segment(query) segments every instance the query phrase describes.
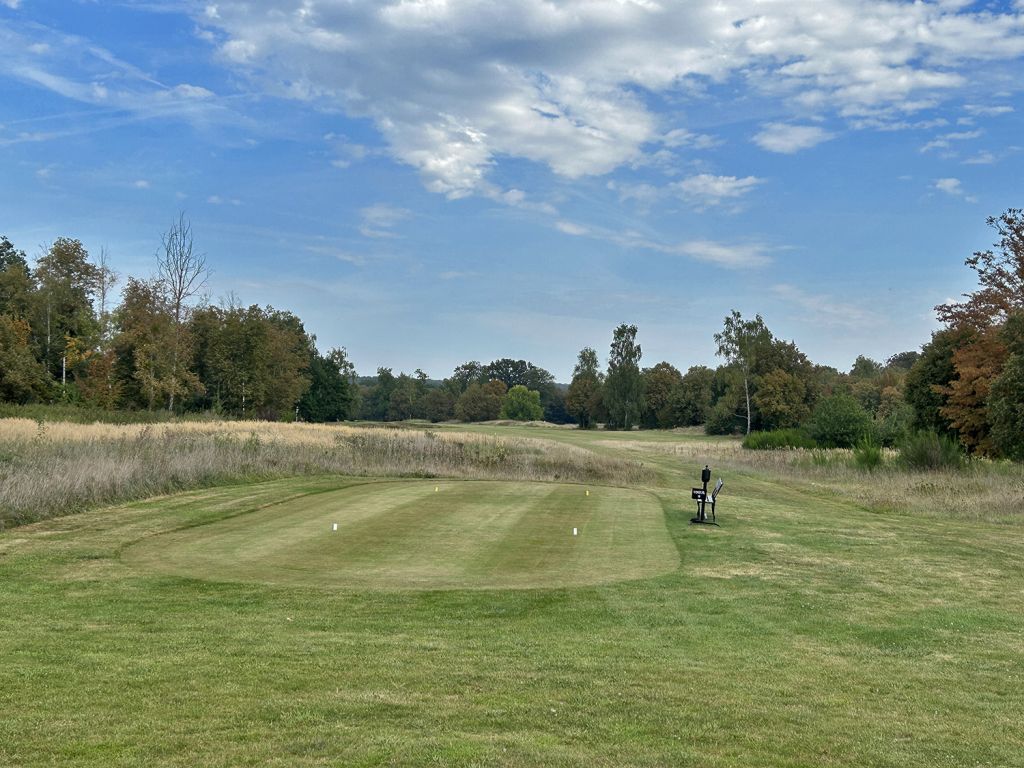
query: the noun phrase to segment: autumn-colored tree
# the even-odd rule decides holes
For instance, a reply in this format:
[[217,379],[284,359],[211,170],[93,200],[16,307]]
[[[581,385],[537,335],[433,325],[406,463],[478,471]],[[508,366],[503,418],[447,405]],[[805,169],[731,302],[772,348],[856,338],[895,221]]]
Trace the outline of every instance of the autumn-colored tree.
[[756,392],[753,398],[753,404],[760,416],[762,429],[779,429],[796,427],[803,423],[810,414],[811,410],[807,403],[807,384],[795,375],[778,368],[757,378]]
[[979,289],[963,296],[964,300],[940,305],[936,309],[939,319],[961,334],[962,343],[952,353],[952,363],[956,376],[946,385],[935,388],[945,401],[938,411],[959,434],[961,442],[970,450],[983,454],[996,455],[1000,451],[991,436],[992,424],[989,400],[992,384],[1001,374],[1009,353],[1000,330],[1011,316],[1024,312],[1024,210],[1010,209],[999,217],[989,217],[988,222],[999,234],[995,249],[977,252],[964,263],[978,274]]

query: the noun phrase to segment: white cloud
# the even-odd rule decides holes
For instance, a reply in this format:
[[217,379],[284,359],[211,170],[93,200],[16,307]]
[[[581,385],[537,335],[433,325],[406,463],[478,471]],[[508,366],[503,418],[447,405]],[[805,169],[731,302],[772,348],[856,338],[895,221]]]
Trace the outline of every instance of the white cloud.
[[730,176],[718,176],[710,174],[701,174],[692,176],[670,185],[671,188],[681,194],[684,199],[702,206],[716,206],[726,199],[735,199],[749,193],[764,180],[753,176],[741,178]]
[[770,263],[771,259],[766,253],[767,249],[762,245],[754,243],[742,244],[729,244],[707,240],[695,240],[675,245],[671,250],[698,260],[716,264],[720,266],[732,269],[759,267]]
[[973,203],[977,201],[977,197],[969,194],[963,189],[961,180],[949,177],[937,179],[934,184],[934,188],[952,197],[962,198],[967,202]]
[[948,133],[938,137],[930,141],[923,146],[920,151],[923,153],[928,152],[934,149],[947,149],[951,147],[952,142],[973,140],[983,135],[983,131],[979,129],[970,131],[954,132]]
[[1007,105],[998,105],[988,106],[968,104],[964,107],[970,114],[978,116],[997,116],[1007,114],[1014,112],[1014,107]]
[[133,182],[132,186],[137,189],[149,189],[151,185],[149,181],[144,179],[140,179]]
[[555,225],[558,230],[566,234],[573,236],[583,236],[589,234],[588,228],[572,222],[562,220],[555,223]]
[[813,147],[834,137],[834,135],[818,126],[806,125],[794,125],[782,123],[768,123],[762,126],[762,130],[753,137],[753,141],[763,149],[776,153],[791,154]]
[[17,9],[20,4],[20,0],[0,0],[0,4],[12,9]]
[[409,210],[380,203],[360,209],[361,224],[359,228],[360,233],[369,238],[391,238],[396,236],[392,229],[412,214]]
[[[901,125],[904,116],[934,106],[971,86],[980,63],[1024,56],[1024,18],[960,3],[897,3],[884,0],[793,0],[787,3],[744,0],[697,3],[622,2],[615,0],[491,0],[316,3],[309,1],[284,5],[278,0],[222,0],[196,13],[196,24],[217,32],[222,58],[271,94],[321,104],[373,120],[394,158],[419,170],[428,189],[454,198],[481,192],[491,167],[508,157],[532,160],[567,178],[606,173],[622,165],[636,164],[665,147],[695,150],[711,147],[717,140],[654,114],[647,94],[693,103],[721,95],[713,89],[728,81],[740,99],[752,95],[780,100],[793,112],[887,126]],[[833,135],[816,125],[768,123],[755,140],[769,151],[791,153],[819,144]]]

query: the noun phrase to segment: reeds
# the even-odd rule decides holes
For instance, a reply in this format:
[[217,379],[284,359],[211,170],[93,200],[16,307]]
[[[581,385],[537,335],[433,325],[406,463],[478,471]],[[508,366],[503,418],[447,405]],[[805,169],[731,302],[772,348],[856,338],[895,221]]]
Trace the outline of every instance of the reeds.
[[154,425],[69,424],[12,419],[0,421],[0,521],[9,526],[75,512],[84,508],[228,482],[296,475],[334,473],[346,475],[556,481],[635,485],[651,481],[650,472],[638,463],[540,439],[508,439],[463,433],[257,422],[177,423]]

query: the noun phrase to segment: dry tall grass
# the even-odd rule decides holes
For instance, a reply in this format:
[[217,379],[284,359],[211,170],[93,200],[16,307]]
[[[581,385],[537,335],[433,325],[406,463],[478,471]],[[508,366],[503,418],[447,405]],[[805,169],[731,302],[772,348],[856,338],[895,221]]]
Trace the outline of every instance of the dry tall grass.
[[658,453],[678,458],[682,464],[712,463],[717,475],[734,471],[749,473],[849,499],[867,508],[883,512],[909,513],[929,516],[970,518],[1006,522],[1024,522],[1024,465],[975,459],[961,470],[923,471],[908,469],[899,464],[897,451],[885,450],[883,466],[870,473],[855,467],[851,450],[746,450],[736,441],[690,439],[676,443],[633,441],[608,441],[609,445],[637,452]]
[[504,439],[465,433],[255,422],[185,423],[142,425],[40,423],[25,419],[0,420],[0,519],[10,526],[75,512],[83,508],[237,480],[258,479],[292,475],[334,473],[349,475],[443,477],[483,479],[543,480],[634,485],[650,481],[650,473],[637,462],[598,455],[587,450],[544,440]]

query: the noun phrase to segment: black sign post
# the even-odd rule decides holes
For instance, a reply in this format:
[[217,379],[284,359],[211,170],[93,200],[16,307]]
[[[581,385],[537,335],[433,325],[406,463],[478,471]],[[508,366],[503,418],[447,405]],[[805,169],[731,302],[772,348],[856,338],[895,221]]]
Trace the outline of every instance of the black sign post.
[[[708,524],[717,525],[717,523],[708,520],[706,512],[706,506],[708,502],[708,484],[711,479],[712,473],[709,466],[706,464],[701,473],[702,488],[693,487],[691,493],[691,499],[697,501],[697,516],[691,519],[691,523],[700,524]],[[715,500],[715,496],[721,484],[721,480],[719,484],[711,498],[712,512],[714,512]]]

